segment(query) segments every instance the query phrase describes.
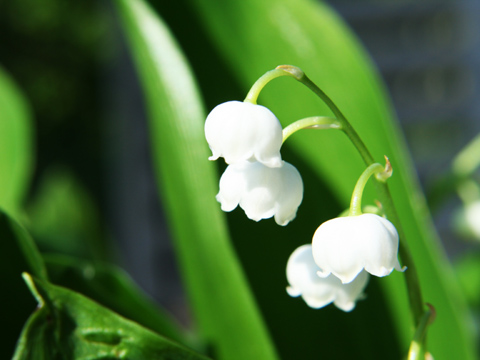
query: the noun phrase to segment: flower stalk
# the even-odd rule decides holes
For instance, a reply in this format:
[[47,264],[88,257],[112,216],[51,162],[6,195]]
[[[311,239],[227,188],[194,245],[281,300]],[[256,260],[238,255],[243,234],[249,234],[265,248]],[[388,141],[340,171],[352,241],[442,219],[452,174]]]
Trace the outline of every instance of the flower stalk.
[[377,180],[384,182],[392,175],[392,168],[388,158],[385,156],[386,162],[385,167],[377,163],[370,165],[362,174],[358,180],[354,189],[352,196],[350,205],[349,216],[356,216],[362,214],[362,210],[361,203],[363,192],[367,182],[372,175],[376,175]]
[[298,120],[283,129],[283,143],[294,133],[300,130],[305,129],[341,129],[341,126],[335,118],[323,116],[317,116],[313,117],[310,117]]
[[291,76],[290,73],[286,73],[283,69],[279,69],[277,68],[267,72],[258,79],[251,88],[247,94],[246,98],[245,98],[244,102],[252,103],[253,104],[257,104],[257,100],[261,90],[265,87],[267,83],[274,79],[278,77],[285,76]]
[[408,356],[408,360],[421,360],[425,359],[425,342],[426,338],[427,328],[435,320],[436,314],[434,307],[430,304],[426,303],[428,309],[424,313],[421,318],[418,326],[415,333],[409,349]]
[[[395,226],[399,234],[401,240],[399,246],[399,254],[403,264],[409,268],[405,273],[407,290],[408,290],[409,302],[416,328],[420,323],[424,313],[422,296],[417,273],[411,254],[405,242],[405,236],[400,223],[398,215],[394,206],[392,197],[387,184],[381,181],[375,182],[379,197],[387,215],[390,220]],[[340,110],[330,98],[314,83],[308,78],[302,70],[297,67],[289,65],[280,65],[275,70],[275,77],[282,76],[276,71],[283,71],[285,75],[292,77],[306,86],[316,94],[331,110],[341,128],[349,138],[360,154],[367,166],[371,166],[375,163],[373,157],[360,137]]]

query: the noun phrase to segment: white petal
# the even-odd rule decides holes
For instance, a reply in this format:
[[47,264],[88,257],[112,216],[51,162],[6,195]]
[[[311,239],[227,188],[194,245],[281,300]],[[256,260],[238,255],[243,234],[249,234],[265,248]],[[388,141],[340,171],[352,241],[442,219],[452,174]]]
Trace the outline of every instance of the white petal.
[[355,306],[355,302],[349,301],[345,302],[335,302],[334,304],[340,309],[346,312],[349,312],[353,310]]
[[258,161],[267,166],[272,167],[278,167],[282,166],[281,161],[280,148],[282,144],[283,137],[281,124],[272,112],[265,107],[245,102],[231,101],[219,105],[212,110],[208,116],[205,123],[205,136],[213,154],[210,160],[214,160],[220,157],[224,157],[227,164],[232,164],[247,160]]
[[313,255],[316,263],[324,274],[332,273],[346,284],[351,282],[364,269],[373,275],[381,277],[389,274],[394,270],[403,271],[397,259],[399,238],[395,227],[387,220],[375,214],[362,214],[364,215],[336,218],[325,222],[316,231],[313,238]]
[[220,202],[223,211],[231,211],[235,209],[238,205],[242,198],[242,196],[245,191],[246,184],[247,180],[245,177],[245,173],[242,166],[233,166],[231,165],[227,167],[220,180],[220,190],[216,197],[217,201]]
[[303,183],[300,175],[294,166],[282,161],[282,167],[276,168],[270,168],[258,162],[245,161],[229,165],[220,179],[220,190],[216,197],[224,211],[231,211],[239,205],[250,219],[257,221],[275,216],[276,222],[280,225],[285,225],[295,217],[297,209],[303,198]]
[[333,302],[339,308],[344,311],[351,311],[355,306],[356,301],[363,296],[363,291],[368,281],[368,274],[363,271],[359,274],[355,280],[348,284],[344,284],[337,278],[333,274],[322,279],[315,274],[319,269],[315,263],[313,258],[311,245],[307,244],[300,247],[295,250],[290,257],[287,264],[287,279],[290,285],[287,289],[288,292],[291,296],[296,296],[300,293],[307,305],[313,308],[321,308]]
[[355,306],[355,301],[359,300],[364,298],[363,291],[367,284],[369,279],[369,274],[365,271],[361,271],[353,281],[347,284],[342,284],[338,289],[336,298],[334,302],[335,306],[347,312],[352,310]]
[[277,205],[275,215],[275,220],[278,224],[283,226],[286,225],[295,218],[297,210],[303,199],[303,181],[297,169],[292,165],[286,162],[285,161],[281,171],[282,175],[282,191],[280,192],[280,196],[277,200]]
[[301,291],[300,289],[289,286],[286,289],[288,294],[292,297],[297,297],[301,295]]
[[302,295],[302,297],[307,305],[312,308],[314,309],[318,309],[326,306],[333,302],[335,300],[334,298],[335,294],[332,292],[329,296],[325,297],[319,296],[313,295],[315,296],[307,295]]

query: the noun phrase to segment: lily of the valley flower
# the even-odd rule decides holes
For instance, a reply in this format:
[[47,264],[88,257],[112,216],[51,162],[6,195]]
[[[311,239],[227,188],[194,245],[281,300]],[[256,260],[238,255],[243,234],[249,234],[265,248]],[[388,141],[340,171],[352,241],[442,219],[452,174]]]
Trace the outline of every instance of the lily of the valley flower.
[[282,166],[280,151],[283,139],[282,132],[282,127],[279,121],[273,113],[265,107],[247,102],[229,101],[216,106],[207,117],[205,125],[205,135],[213,155],[208,159],[215,160],[223,156],[227,164],[233,164],[244,160],[257,161],[269,167],[278,167]]
[[393,224],[383,217],[373,214],[363,214],[356,216],[350,216],[332,219],[322,224],[316,231],[313,238],[312,246],[314,260],[320,269],[319,276],[326,277],[332,274],[339,278],[345,284],[352,282],[363,269],[373,275],[381,277],[388,275],[395,269],[400,272],[406,270],[400,266],[397,256],[399,241],[398,234]]
[[353,310],[357,300],[363,297],[363,291],[368,281],[369,274],[364,271],[360,272],[353,282],[348,284],[344,284],[336,277],[332,274],[324,278],[318,276],[317,273],[320,269],[315,263],[312,253],[312,246],[309,244],[300,247],[295,250],[290,257],[287,264],[287,279],[290,285],[287,289],[288,294],[293,297],[302,296],[307,305],[315,309],[323,307],[333,302],[335,306],[342,310],[347,312]]
[[276,223],[283,226],[295,218],[297,210],[303,198],[303,183],[300,175],[294,166],[286,162],[282,161],[281,167],[272,168],[264,165],[259,162],[252,162],[245,161],[229,165],[220,179],[220,190],[216,198],[221,204],[222,211],[231,211],[239,205],[245,212],[248,218],[257,221],[275,216]]

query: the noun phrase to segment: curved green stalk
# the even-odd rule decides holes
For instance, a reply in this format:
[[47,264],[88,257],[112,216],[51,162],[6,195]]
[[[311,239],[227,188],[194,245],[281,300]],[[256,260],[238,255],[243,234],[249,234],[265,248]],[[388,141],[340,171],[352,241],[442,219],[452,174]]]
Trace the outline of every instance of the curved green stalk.
[[270,81],[278,77],[285,76],[290,76],[282,70],[276,68],[276,69],[269,71],[260,77],[254,84],[249,91],[244,101],[244,102],[248,102],[253,104],[257,103],[258,96],[261,91],[266,85]]
[[[386,213],[389,219],[395,226],[399,234],[401,240],[399,246],[399,254],[403,264],[409,269],[405,274],[410,306],[413,316],[415,326],[418,326],[424,313],[422,296],[417,273],[411,254],[405,243],[405,237],[388,187],[384,182],[376,181],[376,188]],[[360,137],[340,110],[328,96],[314,83],[308,78],[302,70],[297,67],[289,65],[281,65],[274,70],[280,70],[285,72],[285,74],[294,78],[306,86],[311,90],[328,106],[335,116],[341,127],[358,151],[367,166],[369,166],[375,163],[373,157]]]
[[371,176],[375,174],[378,180],[384,182],[392,175],[392,169],[389,162],[387,157],[387,162],[385,168],[381,164],[375,163],[371,165],[362,173],[355,186],[352,196],[350,205],[349,216],[356,216],[362,214],[362,209],[361,204],[363,192],[367,182]]
[[433,306],[427,303],[428,309],[424,313],[421,318],[418,326],[415,333],[409,349],[408,356],[408,360],[421,360],[425,359],[425,343],[427,328],[434,320],[436,316],[435,310]]
[[294,133],[300,130],[305,129],[341,129],[341,127],[337,120],[331,117],[319,116],[314,117],[310,117],[298,120],[283,129],[283,139],[282,143],[284,143],[287,139],[289,137]]

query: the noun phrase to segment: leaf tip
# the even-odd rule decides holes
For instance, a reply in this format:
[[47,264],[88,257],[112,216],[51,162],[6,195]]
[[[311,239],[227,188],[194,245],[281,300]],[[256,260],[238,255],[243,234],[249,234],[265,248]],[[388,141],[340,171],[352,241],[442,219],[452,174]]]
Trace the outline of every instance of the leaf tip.
[[37,301],[38,303],[38,307],[42,307],[44,305],[44,301],[40,293],[37,288],[34,278],[28,273],[24,271],[21,275],[30,291]]

